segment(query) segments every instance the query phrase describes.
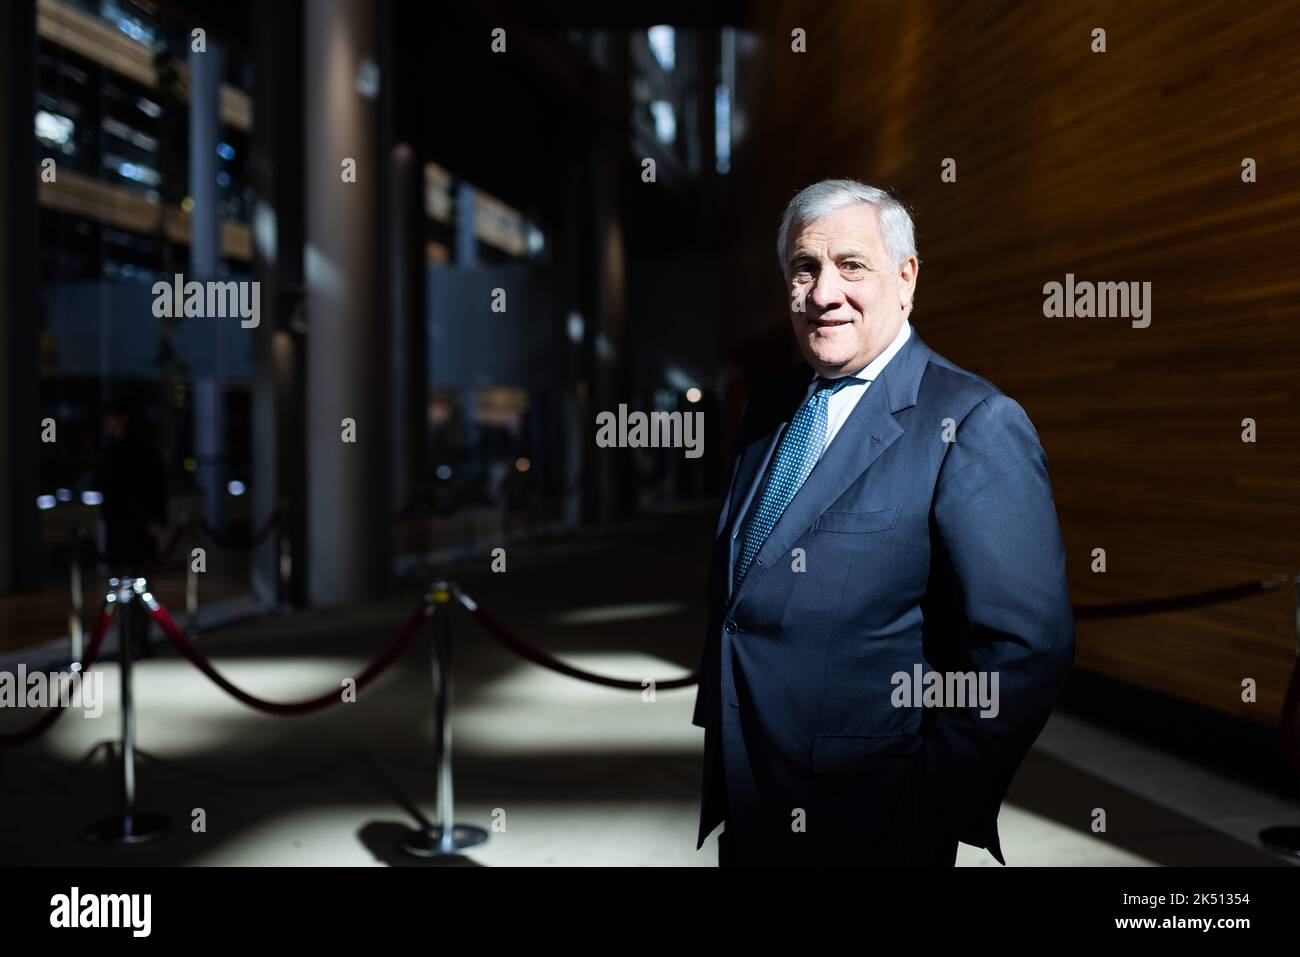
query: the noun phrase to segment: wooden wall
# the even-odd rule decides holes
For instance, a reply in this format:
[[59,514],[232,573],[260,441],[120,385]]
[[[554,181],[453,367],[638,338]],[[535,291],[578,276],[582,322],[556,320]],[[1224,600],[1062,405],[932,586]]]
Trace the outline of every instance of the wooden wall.
[[[795,190],[822,177],[849,176],[891,189],[914,210],[922,265],[913,323],[929,344],[957,363],[990,379],[1026,407],[1045,445],[1069,558],[1072,599],[1077,604],[1152,597],[1300,573],[1300,18],[1294,5],[1231,2],[889,3],[756,4],[751,25],[763,54],[741,64],[739,107],[748,133],[737,149],[732,185],[740,218],[732,251],[735,282],[731,337],[737,363],[756,375],[760,357],[791,350],[773,241],[781,210]],[[1230,605],[1140,619],[1079,624],[1076,665],[1267,725],[1276,725],[1296,648],[1294,591],[1287,589]],[[1152,322],[1143,330],[1122,319],[1043,318],[1043,285],[1068,273],[1081,280],[1152,282]],[[1247,676],[1259,681],[1259,703],[1242,703],[1240,685]],[[790,30],[807,30],[807,53],[790,52]],[[1106,548],[1107,573],[1090,572],[1090,552]],[[1107,53],[1090,51],[1094,26],[1107,30]],[[939,180],[944,157],[957,159],[957,182]],[[1241,182],[1244,157],[1258,162],[1258,183]],[[1242,419],[1257,421],[1258,442],[1242,442]]]

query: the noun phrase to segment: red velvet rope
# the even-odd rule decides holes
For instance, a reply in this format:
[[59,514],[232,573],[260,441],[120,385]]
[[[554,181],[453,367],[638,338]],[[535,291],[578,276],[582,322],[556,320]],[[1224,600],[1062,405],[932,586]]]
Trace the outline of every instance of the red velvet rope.
[[[147,606],[151,615],[180,654],[194,665],[223,690],[244,704],[265,713],[283,715],[301,715],[343,702],[341,690],[333,690],[300,702],[280,703],[264,700],[240,689],[219,673],[211,663],[176,624],[165,608],[155,601]],[[397,659],[425,622],[429,614],[429,605],[423,605],[411,615],[394,640],[383,653],[366,667],[356,679],[356,689],[360,690]]]
[[1246,598],[1268,591],[1275,590],[1288,583],[1290,579],[1246,582],[1214,589],[1155,599],[1136,600],[1092,605],[1076,606],[1072,609],[1076,620],[1099,620],[1159,613],[1201,607]]
[[[0,734],[0,748],[13,748],[29,742],[50,729],[68,709],[60,705],[45,709],[45,714],[25,730],[12,734]],[[106,603],[99,616],[82,659],[80,669],[72,674],[74,682],[79,682],[96,660],[113,617],[113,606]]]
[[[569,665],[526,643],[482,609],[480,605],[456,589],[455,594],[470,616],[495,638],[524,659],[562,674],[602,686],[631,690],[643,690],[644,685],[642,680],[612,678],[595,674]],[[668,690],[698,684],[699,674],[693,673],[682,678],[653,681],[656,689]]]

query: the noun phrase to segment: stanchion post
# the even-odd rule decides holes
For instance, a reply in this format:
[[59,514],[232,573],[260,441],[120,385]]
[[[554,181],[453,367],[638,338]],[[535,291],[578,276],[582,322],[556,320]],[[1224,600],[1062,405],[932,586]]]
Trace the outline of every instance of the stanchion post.
[[400,845],[407,854],[427,858],[455,855],[462,848],[479,844],[487,840],[487,830],[476,826],[454,824],[454,805],[452,769],[451,726],[449,715],[451,688],[450,602],[452,597],[452,586],[445,582],[437,582],[432,586],[433,638],[432,671],[434,691],[435,725],[435,750],[437,769],[437,824],[412,830]]
[[75,522],[70,528],[71,557],[70,562],[70,593],[71,601],[68,624],[69,632],[71,662],[81,662],[84,650],[83,614],[84,600],[84,593],[81,562],[82,550],[82,540],[80,528]]
[[164,815],[138,812],[135,807],[135,720],[132,689],[132,663],[137,647],[147,640],[149,619],[143,600],[147,593],[147,584],[144,578],[111,579],[110,586],[114,588],[106,598],[114,604],[118,623],[121,726],[121,768],[120,813],[94,823],[83,830],[83,837],[88,843],[115,845],[142,843],[159,836],[166,831],[170,822]]
[[196,637],[198,633],[198,573],[194,567],[194,550],[199,544],[199,522],[195,514],[191,513],[188,518],[189,534],[189,547],[186,559],[186,629],[190,638]]

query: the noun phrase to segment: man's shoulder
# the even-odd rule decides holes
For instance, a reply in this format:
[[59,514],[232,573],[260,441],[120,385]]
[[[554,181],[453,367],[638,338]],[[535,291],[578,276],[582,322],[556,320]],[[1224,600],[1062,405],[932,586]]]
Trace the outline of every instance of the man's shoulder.
[[967,446],[981,444],[990,447],[1005,447],[1008,442],[1038,449],[1038,454],[1044,454],[1037,431],[1023,406],[989,380],[961,367],[944,357],[932,352],[918,394],[917,405],[923,409],[927,417],[938,416],[952,419],[966,435],[976,436]]
[[957,419],[987,399],[996,402],[1011,401],[999,387],[989,380],[960,366],[931,349],[917,398],[918,405],[940,406]]

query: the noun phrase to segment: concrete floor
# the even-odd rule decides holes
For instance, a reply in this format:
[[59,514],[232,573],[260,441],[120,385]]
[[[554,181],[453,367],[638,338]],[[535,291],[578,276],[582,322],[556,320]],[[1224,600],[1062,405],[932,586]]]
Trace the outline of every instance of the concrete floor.
[[[115,784],[103,741],[116,738],[119,720],[116,665],[103,665],[105,706],[98,719],[71,713],[43,738],[18,750],[0,751],[0,864],[423,865],[395,850],[405,831],[435,810],[428,630],[415,647],[353,702],[308,717],[267,716],[235,702],[182,659],[163,653],[137,663],[139,809],[170,814],[174,828],[162,839],[129,848],[90,848],[78,838],[82,826],[115,810]],[[455,865],[637,865],[714,866],[716,835],[695,851],[702,731],[690,724],[695,690],[660,691],[651,703],[636,693],[586,684],[522,662],[459,613],[453,630],[456,821],[490,829],[490,840],[448,863]],[[999,817],[1004,853],[1010,866],[1052,865],[1286,864],[1257,846],[1253,835],[1264,825],[1300,822],[1295,805],[1058,712],[1023,766]],[[609,534],[584,533],[558,542],[511,546],[506,574],[491,574],[487,560],[447,570],[470,594],[529,641],[581,668],[636,679],[677,677],[698,665],[702,608],[699,592],[711,526],[710,515],[696,510],[672,514]],[[384,646],[420,597],[411,592],[366,607],[264,618],[205,637],[202,645],[223,672],[239,686],[282,702],[316,695],[356,672]],[[958,866],[999,866],[986,851],[961,845]],[[27,725],[32,715],[20,710],[3,716],[3,732]],[[1089,831],[1093,807],[1107,810],[1107,833]],[[191,823],[201,809],[207,828],[197,833]]]

